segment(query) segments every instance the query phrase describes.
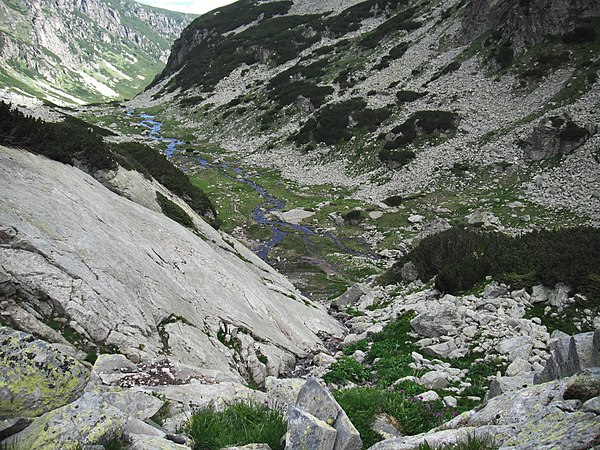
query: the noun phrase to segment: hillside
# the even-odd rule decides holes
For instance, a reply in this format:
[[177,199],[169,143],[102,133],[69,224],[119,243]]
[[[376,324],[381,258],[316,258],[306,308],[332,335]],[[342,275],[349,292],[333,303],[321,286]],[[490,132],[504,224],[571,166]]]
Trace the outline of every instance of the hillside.
[[145,87],[162,68],[166,61],[171,43],[194,16],[154,8],[126,0],[59,1],[3,0],[0,4],[0,90],[4,99],[16,99],[20,96],[41,98],[57,104],[75,105],[93,102],[101,102],[132,97]]
[[164,68],[143,93],[128,101],[69,108],[0,105],[0,263],[0,447],[31,449],[63,448],[332,450],[593,449],[600,444],[600,109],[600,4],[591,0],[329,0],[239,1],[193,20],[174,43]]
[[[515,234],[555,226],[599,225],[600,221],[600,170],[598,150],[599,34],[597,1],[570,3],[556,0],[484,2],[371,0],[362,2],[318,2],[298,1],[263,2],[241,1],[195,19],[175,43],[164,71],[145,93],[123,106],[155,115],[163,124],[163,135],[184,140],[172,157],[184,169],[200,174],[193,178],[217,205],[225,228],[256,249],[277,235],[271,224],[257,223],[251,212],[265,200],[225,174],[198,161],[223,162],[246,171],[249,180],[261,186],[285,205],[266,217],[278,222],[287,213],[314,232],[308,242],[302,233],[288,227],[282,243],[272,250],[269,260],[305,290],[328,298],[363,276],[375,274],[425,236],[462,223]],[[100,122],[134,138],[141,129],[117,108],[82,111],[82,117]],[[339,240],[333,246],[327,232]]]

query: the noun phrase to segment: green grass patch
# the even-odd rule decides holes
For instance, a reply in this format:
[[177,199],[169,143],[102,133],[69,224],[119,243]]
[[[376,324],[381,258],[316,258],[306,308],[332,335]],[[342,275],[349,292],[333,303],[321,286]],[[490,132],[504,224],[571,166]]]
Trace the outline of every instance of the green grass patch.
[[425,432],[452,418],[456,414],[453,410],[446,408],[441,401],[429,402],[422,402],[413,394],[406,391],[391,391],[379,388],[355,388],[347,390],[334,391],[334,396],[346,413],[359,432],[363,442],[363,448],[368,448],[383,439],[371,429],[375,417],[380,414],[387,414],[396,420],[405,435],[413,435]]
[[244,403],[239,403],[226,407],[222,413],[209,409],[196,411],[183,430],[194,440],[194,450],[218,450],[225,447],[234,446],[241,446],[253,443],[266,443],[274,450],[284,450],[281,441],[282,436],[286,433],[287,427],[280,412],[269,410],[266,406]]

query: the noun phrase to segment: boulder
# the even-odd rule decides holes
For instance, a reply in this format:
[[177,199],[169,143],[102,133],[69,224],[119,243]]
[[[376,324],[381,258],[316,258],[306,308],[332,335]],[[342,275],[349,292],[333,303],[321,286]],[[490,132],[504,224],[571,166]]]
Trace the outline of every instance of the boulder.
[[331,301],[331,307],[338,308],[356,307],[360,304],[362,308],[372,305],[375,300],[375,293],[370,288],[363,284],[355,284],[348,289],[345,293]]
[[511,376],[497,377],[492,380],[488,392],[488,398],[492,398],[505,393],[517,391],[528,387],[534,385],[534,374],[531,372],[516,376]]
[[533,339],[529,336],[515,336],[517,337],[508,338],[500,341],[495,349],[501,354],[504,355],[512,362],[519,358],[523,360],[528,360],[533,349]]
[[21,432],[9,438],[8,443],[24,449],[34,450],[68,448],[75,443],[82,445],[88,445],[99,444],[109,439],[120,437],[127,421],[127,415],[105,402],[100,395],[89,392],[86,392],[74,402],[46,413],[33,421],[31,425]]
[[418,315],[411,320],[410,324],[413,330],[419,334],[426,337],[440,337],[446,335],[455,330],[462,328],[464,320],[464,314],[457,309],[442,308],[424,312]]
[[[323,307],[303,297],[289,281],[233,238],[211,227],[183,201],[170,193],[162,186],[139,175],[137,190],[155,195],[157,190],[165,194],[188,213],[194,222],[198,234],[170,219],[159,211],[154,211],[112,191],[78,168],[23,151],[0,146],[0,221],[3,230],[0,251],[0,267],[25,292],[37,292],[47,298],[47,308],[61,314],[85,339],[115,347],[133,361],[149,361],[166,354],[175,362],[236,374],[237,366],[232,352],[217,337],[223,323],[251,329],[253,342],[272,349],[269,367],[282,374],[290,358],[303,357],[323,346],[322,336],[342,337],[344,329]],[[133,175],[124,172],[125,181]]]
[[592,133],[587,128],[581,127],[573,122],[569,115],[566,114],[562,116],[556,116],[543,118],[534,128],[525,151],[525,156],[534,161],[538,161],[566,155],[587,141]]
[[447,373],[439,371],[433,371],[425,373],[420,379],[419,383],[423,386],[429,389],[444,389],[449,386],[448,375]]
[[298,378],[292,378],[280,379],[273,377],[267,377],[265,384],[268,406],[272,409],[277,409],[286,414],[290,405],[295,405],[301,388],[305,384],[306,380]]
[[296,404],[297,408],[317,418],[334,427],[336,434],[334,450],[360,450],[362,446],[360,435],[343,410],[328,390],[324,387],[314,378],[309,378],[300,391]]
[[506,375],[509,377],[513,377],[528,372],[532,371],[532,367],[529,362],[525,360],[520,358],[516,358],[506,369]]
[[288,430],[286,436],[286,450],[306,450],[310,449],[329,450],[333,450],[335,443],[337,434],[336,430],[323,420],[317,418],[312,415],[291,405],[288,411]]
[[56,350],[47,342],[39,340],[28,334],[3,326],[0,330],[0,419],[23,416],[34,417],[65,405],[76,399],[83,391],[88,381],[89,375],[89,370],[77,360]]
[[167,439],[159,437],[153,437],[142,435],[134,435],[129,438],[131,442],[127,448],[130,450],[190,450],[189,446],[178,444]]
[[378,414],[375,418],[371,427],[373,431],[384,439],[396,438],[402,435],[401,427],[397,420],[393,417],[386,414]]

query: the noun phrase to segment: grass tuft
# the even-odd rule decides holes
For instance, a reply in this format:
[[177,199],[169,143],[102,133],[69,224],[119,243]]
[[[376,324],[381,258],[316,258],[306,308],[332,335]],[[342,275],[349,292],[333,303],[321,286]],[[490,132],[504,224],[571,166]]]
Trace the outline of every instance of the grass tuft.
[[211,409],[205,409],[197,411],[186,425],[184,431],[194,440],[194,450],[218,450],[224,447],[235,446],[241,446],[253,443],[266,443],[274,450],[283,450],[281,439],[286,432],[286,424],[281,413],[269,409],[265,406],[248,403],[238,403],[228,406],[223,412],[218,412]]

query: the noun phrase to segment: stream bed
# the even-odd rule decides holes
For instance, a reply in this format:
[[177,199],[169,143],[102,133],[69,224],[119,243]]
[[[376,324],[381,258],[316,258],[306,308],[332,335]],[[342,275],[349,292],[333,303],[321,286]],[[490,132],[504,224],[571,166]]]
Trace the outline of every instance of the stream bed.
[[[345,246],[338,237],[330,232],[319,233],[310,227],[273,219],[273,213],[281,211],[285,208],[285,202],[268,193],[266,189],[249,179],[249,175],[243,170],[228,163],[218,163],[214,164],[202,158],[195,156],[188,156],[195,160],[199,165],[205,168],[219,171],[229,179],[245,184],[253,189],[261,197],[263,201],[252,210],[252,217],[257,223],[267,226],[271,231],[271,237],[252,251],[265,261],[270,262],[269,257],[270,252],[285,239],[290,232],[296,232],[302,235],[305,243],[309,246],[318,246],[309,237],[319,236],[331,240],[338,249],[345,253],[352,255],[366,255],[370,252],[358,252]],[[177,149],[184,141],[170,137],[164,137],[161,132],[162,124],[155,116],[144,114],[135,114],[131,111],[127,111],[128,118],[141,118],[140,125],[148,130],[147,136],[152,139],[166,144],[165,154],[168,158],[172,158]],[[235,173],[235,177],[229,173]]]

